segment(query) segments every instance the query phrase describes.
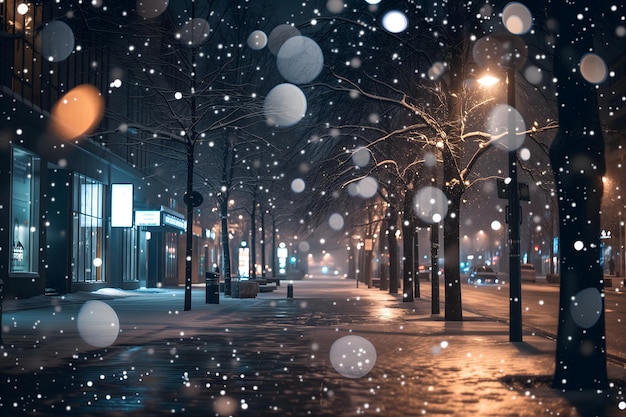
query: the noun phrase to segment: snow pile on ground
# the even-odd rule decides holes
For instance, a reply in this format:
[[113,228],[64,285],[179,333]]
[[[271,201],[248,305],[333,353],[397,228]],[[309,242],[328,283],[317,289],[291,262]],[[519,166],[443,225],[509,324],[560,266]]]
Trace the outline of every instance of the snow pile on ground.
[[118,297],[125,297],[138,295],[132,291],[128,290],[124,290],[119,288],[102,288],[92,292],[92,294],[98,295],[102,295]]

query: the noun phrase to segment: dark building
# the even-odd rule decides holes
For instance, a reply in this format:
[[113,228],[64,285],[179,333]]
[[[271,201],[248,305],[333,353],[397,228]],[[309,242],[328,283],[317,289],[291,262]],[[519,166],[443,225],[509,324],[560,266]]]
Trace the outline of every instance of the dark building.
[[[83,134],[71,137],[59,132],[60,117],[52,118],[56,104],[73,98],[70,93],[77,86],[87,85],[97,89],[104,108],[115,108],[117,117],[137,112],[142,104],[133,101],[124,91],[114,95],[105,93],[111,88],[109,44],[84,28],[72,27],[81,37],[70,32],[55,45],[47,45],[43,32],[46,27],[57,35],[64,33],[65,23],[49,28],[47,22],[62,22],[69,11],[66,5],[53,2],[6,0],[0,3],[0,275],[4,283],[4,296],[21,298],[50,292],[63,293],[107,287],[134,288],[141,286],[178,285],[184,281],[182,259],[185,224],[184,206],[163,182],[146,175],[144,168],[151,164],[151,156],[136,145],[122,146],[123,153],[102,144],[125,140],[115,129],[91,137]],[[196,248],[200,247],[201,256],[194,260],[194,281],[200,281],[208,265],[216,262],[216,253],[200,225],[194,225]],[[81,126],[90,115],[81,108],[69,107],[71,124]],[[98,132],[105,131],[115,122],[106,113],[97,115]],[[141,211],[140,222],[134,222],[136,211]],[[101,135],[112,135],[104,140]]]

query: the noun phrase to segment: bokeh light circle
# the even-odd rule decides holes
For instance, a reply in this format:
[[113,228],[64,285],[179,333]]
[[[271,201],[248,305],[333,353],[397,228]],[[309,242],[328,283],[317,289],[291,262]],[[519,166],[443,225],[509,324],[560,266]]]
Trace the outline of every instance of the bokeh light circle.
[[292,126],[299,122],[305,115],[307,107],[307,101],[305,96],[301,89],[294,85],[289,83],[284,83],[276,86],[269,92],[264,101],[264,113],[268,124],[283,127],[287,127]]
[[502,21],[509,32],[518,35],[528,33],[532,27],[533,23],[532,15],[529,9],[524,5],[518,2],[511,2],[506,5],[502,13]]
[[326,4],[326,8],[327,8],[329,12],[336,14],[340,13],[344,10],[345,6],[343,0],[327,0]]
[[279,50],[276,56],[277,67],[281,75],[288,81],[295,84],[301,84],[311,82],[319,75],[322,70],[324,62],[323,52],[317,43],[309,37],[301,36],[294,36],[285,41]]
[[115,311],[107,304],[101,301],[95,300],[85,302],[79,311],[77,318],[77,325],[78,331],[82,339],[87,343],[92,346],[101,348],[110,346],[115,342],[118,336],[120,327],[119,323],[119,319]]
[[479,11],[478,16],[483,19],[490,19],[493,13],[493,7],[489,4],[484,4],[486,5],[482,5]]
[[209,23],[204,18],[194,18],[184,23],[181,28],[176,34],[176,38],[189,45],[193,46],[197,46],[202,44],[208,40],[210,31]]
[[508,105],[500,104],[494,108],[490,115],[487,129],[492,136],[497,137],[506,133],[509,129],[509,118],[514,117],[515,134],[507,134],[501,137],[498,143],[507,150],[514,150],[518,149],[523,145],[525,138],[525,134],[521,134],[526,131],[525,121],[519,112],[514,108]]
[[344,221],[343,216],[337,213],[332,213],[334,214],[331,214],[328,220],[329,226],[334,230],[340,230],[342,229],[344,225]]
[[213,403],[214,412],[220,416],[229,416],[234,415],[237,410],[238,406],[238,401],[234,398],[225,395],[217,398]]
[[428,78],[433,81],[437,80],[441,78],[445,72],[445,65],[441,62],[436,62],[429,68],[428,73]]
[[250,48],[256,50],[260,50],[264,48],[267,44],[268,40],[267,35],[263,31],[259,30],[255,30],[248,36],[247,43]]
[[298,243],[298,249],[302,252],[306,253],[310,251],[310,244],[306,241],[302,241]]
[[368,374],[374,368],[377,358],[376,350],[373,344],[363,337],[355,335],[341,337],[332,344],[329,354],[331,364],[338,373],[347,378],[359,378]]
[[83,135],[91,133],[101,120],[104,110],[104,101],[96,87],[87,84],[83,84],[72,89],[57,101],[51,111],[51,129],[53,133],[62,138],[69,140],[77,138]]
[[296,28],[290,25],[285,24],[281,24],[275,28],[271,31],[268,40],[268,48],[272,54],[276,55],[285,42],[292,37],[296,36],[300,36],[300,31]]
[[73,50],[75,43],[73,31],[67,24],[61,21],[55,20],[45,24],[39,32],[36,40],[38,48],[45,60],[52,62],[60,62],[69,57]]
[[493,220],[495,221],[492,221],[490,226],[492,230],[497,231],[501,230],[502,226],[501,222],[497,220]]
[[19,5],[18,3],[17,10],[18,14],[22,15],[22,16],[27,14],[29,10],[29,7],[27,3],[20,3]]
[[305,181],[299,178],[295,178],[291,183],[291,188],[293,192],[299,193],[303,192],[305,188]]
[[424,162],[425,166],[429,167],[433,167],[435,166],[437,162],[436,155],[432,152],[426,152],[424,155]]
[[573,319],[579,327],[586,328],[586,329],[594,326],[599,319],[602,313],[602,294],[595,288],[590,287],[579,291],[571,301],[570,310]]
[[365,147],[360,147],[352,153],[352,160],[355,165],[359,167],[364,167],[368,165],[370,161],[371,157],[370,151]]
[[384,15],[382,19],[382,24],[384,28],[388,31],[392,33],[399,33],[405,30],[408,26],[408,19],[405,14],[397,10],[391,10]]
[[378,190],[378,181],[374,177],[368,176],[359,180],[357,184],[358,195],[363,198],[370,198],[374,196]]
[[472,55],[476,63],[481,66],[487,68],[492,68],[498,66],[505,68],[513,67],[520,68],[525,63],[528,51],[528,47],[520,37],[514,35],[497,33],[492,35],[482,37],[475,42],[472,48]]
[[534,85],[538,85],[542,82],[543,78],[542,70],[539,68],[533,65],[529,65],[524,71],[524,76],[526,80],[530,83]]
[[524,147],[519,150],[519,156],[521,160],[526,161],[530,160],[531,156],[531,152],[528,148]]
[[169,0],[137,0],[136,5],[136,11],[139,16],[146,18],[155,18],[164,13],[168,6]]
[[417,216],[425,222],[430,223],[436,223],[445,217],[448,211],[448,200],[444,192],[438,188],[430,186],[426,186],[418,190],[414,198],[414,209]]
[[607,66],[603,59],[596,54],[591,53],[587,53],[581,58],[580,63],[580,69],[581,73],[585,80],[591,83],[599,84],[605,81],[608,75],[608,71]]

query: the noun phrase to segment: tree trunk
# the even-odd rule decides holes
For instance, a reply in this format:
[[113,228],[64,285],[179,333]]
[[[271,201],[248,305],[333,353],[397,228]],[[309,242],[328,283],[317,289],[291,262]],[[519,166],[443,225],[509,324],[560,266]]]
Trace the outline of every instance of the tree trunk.
[[550,149],[550,158],[558,189],[560,244],[560,302],[554,379],[553,386],[560,389],[571,390],[591,389],[600,390],[608,387],[606,361],[605,322],[603,288],[603,274],[601,266],[600,215],[603,188],[602,177],[605,170],[604,149],[595,88],[581,77],[578,64],[582,56],[593,47],[588,19],[578,20],[577,13],[583,13],[586,17],[596,6],[589,0],[572,5],[565,1],[552,1],[550,11],[552,16],[559,16],[560,32],[554,52],[554,66],[557,83],[559,110],[559,129]]
[[463,319],[462,310],[460,270],[459,241],[459,227],[460,205],[462,192],[458,190],[459,186],[455,188],[448,188],[447,193],[449,203],[448,210],[448,214],[444,222],[444,277],[445,289],[444,293],[445,301],[445,310],[444,315],[446,321],[460,321]]
[[[186,215],[187,227],[185,233],[186,240],[185,261],[185,282],[184,305],[184,311],[188,311],[191,310],[192,292],[192,271],[193,239],[193,210],[194,208],[191,200],[186,201],[187,210]],[[187,174],[186,195],[191,198],[193,190],[194,156],[194,147],[192,142],[187,143]]]
[[250,252],[249,271],[249,275],[250,279],[256,279],[256,246],[257,242],[256,233],[256,205],[257,207],[256,196],[253,200],[251,215],[251,233]]
[[467,56],[468,46],[468,38],[464,24],[467,17],[464,2],[448,2],[451,26],[458,26],[459,29],[451,32],[448,56],[449,65],[448,90],[448,109],[449,125],[446,132],[448,137],[446,145],[441,149],[443,165],[443,190],[448,198],[449,203],[448,212],[443,221],[444,227],[443,235],[444,243],[445,321],[462,321],[461,285],[460,281],[459,224],[461,197],[466,188],[459,170],[460,162],[460,149],[462,145],[461,135],[462,109],[464,63]]
[[396,234],[398,215],[396,207],[391,205],[389,207],[388,228],[388,232],[387,236],[388,240],[389,262],[389,294],[397,294],[399,289],[398,244]]
[[224,279],[224,296],[231,296],[231,266],[229,242],[228,223],[228,199],[225,194],[220,200],[220,209],[221,231],[222,253],[222,272]]
[[414,226],[409,214],[405,212],[402,228],[403,242],[403,302],[414,302],[414,279],[416,279],[415,272],[413,268],[414,263],[413,252],[413,248]]
[[266,277],[266,242],[265,219],[265,210],[261,207],[261,238],[260,242],[261,250],[261,264],[262,278],[265,279]]

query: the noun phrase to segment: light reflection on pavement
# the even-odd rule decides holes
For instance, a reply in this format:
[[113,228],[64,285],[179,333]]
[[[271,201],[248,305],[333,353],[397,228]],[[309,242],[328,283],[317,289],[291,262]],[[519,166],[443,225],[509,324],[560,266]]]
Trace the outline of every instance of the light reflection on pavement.
[[[81,304],[7,312],[12,327],[5,335],[6,345],[0,362],[3,378],[0,390],[0,411],[21,415],[140,416],[174,415],[293,416],[420,415],[453,416],[498,416],[579,415],[567,400],[543,385],[522,392],[502,382],[509,376],[548,376],[553,368],[554,342],[526,336],[527,343],[517,346],[508,343],[508,328],[502,324],[471,315],[462,322],[446,322],[430,315],[430,303],[424,300],[404,304],[399,295],[390,295],[376,289],[353,288],[353,282],[332,278],[294,281],[294,299],[286,299],[286,282],[275,293],[261,294],[255,299],[221,299],[219,305],[204,305],[203,291],[195,290],[192,311],[182,312],[182,291],[177,289],[162,293],[105,300],[119,315],[121,332],[114,346],[96,350],[80,340],[74,320]],[[332,367],[329,358],[330,347],[338,338],[355,334],[368,340],[376,348],[376,364],[365,377],[345,378]],[[615,403],[601,404],[612,415],[621,415]]]

